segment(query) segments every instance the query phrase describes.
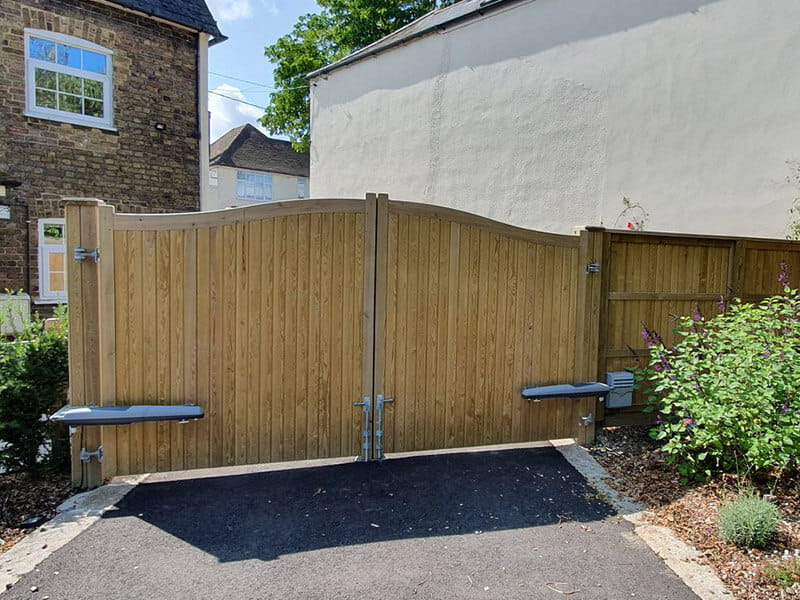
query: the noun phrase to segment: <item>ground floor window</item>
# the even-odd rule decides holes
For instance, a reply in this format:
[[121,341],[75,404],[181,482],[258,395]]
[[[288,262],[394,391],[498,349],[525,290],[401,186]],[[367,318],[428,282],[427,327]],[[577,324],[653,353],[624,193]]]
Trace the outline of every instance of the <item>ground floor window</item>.
[[242,200],[264,202],[272,200],[272,175],[242,171],[237,171],[237,199]]
[[298,198],[306,198],[308,195],[307,182],[307,178],[297,178],[297,194]]
[[64,219],[39,219],[38,224],[39,268],[39,295],[44,300],[54,300],[61,301],[66,300],[66,261],[65,228]]

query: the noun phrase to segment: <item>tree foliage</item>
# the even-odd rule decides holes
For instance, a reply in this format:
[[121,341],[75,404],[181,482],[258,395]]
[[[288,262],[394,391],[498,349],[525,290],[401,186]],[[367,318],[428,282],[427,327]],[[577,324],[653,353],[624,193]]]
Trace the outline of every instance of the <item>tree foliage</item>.
[[310,142],[309,133],[310,99],[309,85],[305,75],[335,61],[393,32],[432,10],[452,4],[457,0],[318,0],[322,12],[301,16],[291,32],[278,39],[276,43],[265,48],[265,56],[275,65],[274,78],[277,91],[271,94],[270,101],[261,120],[262,124],[272,133],[288,135],[298,151],[308,150]]

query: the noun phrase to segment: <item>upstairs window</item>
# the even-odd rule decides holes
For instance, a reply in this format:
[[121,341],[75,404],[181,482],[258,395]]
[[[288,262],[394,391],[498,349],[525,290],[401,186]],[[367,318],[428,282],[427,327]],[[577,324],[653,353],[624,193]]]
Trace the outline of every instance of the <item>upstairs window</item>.
[[266,202],[272,200],[272,175],[242,171],[237,171],[237,199],[255,202]]
[[25,34],[26,94],[26,114],[35,117],[107,129],[113,129],[112,90],[112,52],[95,44],[73,37],[46,31],[27,29]]

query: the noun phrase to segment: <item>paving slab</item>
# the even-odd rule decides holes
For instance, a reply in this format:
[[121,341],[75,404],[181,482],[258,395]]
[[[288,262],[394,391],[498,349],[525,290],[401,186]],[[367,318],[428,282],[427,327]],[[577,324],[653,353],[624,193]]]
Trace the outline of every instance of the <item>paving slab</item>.
[[532,448],[405,457],[372,464],[351,463],[260,471],[251,469],[192,479],[185,473],[151,476],[70,543],[62,547],[2,595],[6,598],[95,599],[171,598],[380,599],[397,598],[539,600],[571,597],[582,600],[619,600],[629,598],[652,600],[697,600],[697,596],[657,557],[556,449]]

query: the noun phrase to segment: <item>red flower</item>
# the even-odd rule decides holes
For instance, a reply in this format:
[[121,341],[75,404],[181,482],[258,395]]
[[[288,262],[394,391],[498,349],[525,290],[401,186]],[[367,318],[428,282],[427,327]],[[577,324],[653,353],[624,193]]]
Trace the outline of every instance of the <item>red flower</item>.
[[632,222],[628,222],[627,224],[627,228],[630,229],[634,229],[634,226]]

